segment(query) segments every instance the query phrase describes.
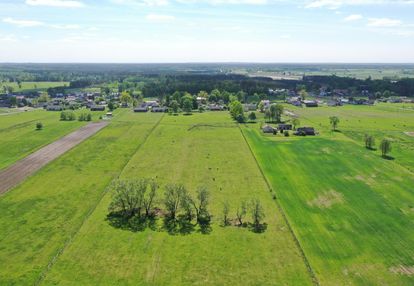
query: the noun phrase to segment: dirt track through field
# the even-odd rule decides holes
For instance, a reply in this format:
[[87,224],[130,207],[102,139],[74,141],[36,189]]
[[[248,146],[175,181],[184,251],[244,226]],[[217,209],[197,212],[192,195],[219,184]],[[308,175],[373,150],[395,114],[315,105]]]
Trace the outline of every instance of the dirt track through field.
[[73,132],[50,144],[31,154],[4,170],[0,172],[0,195],[6,192],[21,182],[51,161],[55,159],[80,143],[100,130],[108,124],[108,122],[99,122],[95,123],[91,123]]

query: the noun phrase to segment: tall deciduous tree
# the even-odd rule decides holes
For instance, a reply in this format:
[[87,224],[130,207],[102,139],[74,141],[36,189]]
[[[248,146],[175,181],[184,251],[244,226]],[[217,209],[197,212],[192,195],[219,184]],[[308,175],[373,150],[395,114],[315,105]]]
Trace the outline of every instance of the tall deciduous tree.
[[381,142],[380,147],[382,154],[383,157],[386,157],[388,153],[390,153],[392,149],[391,142],[389,139],[383,139]]
[[165,197],[164,198],[164,203],[170,219],[175,220],[182,200],[185,196],[186,192],[185,186],[176,184],[166,185]]
[[329,116],[330,123],[332,127],[332,128],[335,132],[337,129],[337,127],[340,121],[339,117],[335,116],[331,116],[330,118]]
[[251,201],[251,214],[253,221],[254,228],[257,230],[259,230],[261,222],[264,219],[265,215],[261,202],[257,199]]

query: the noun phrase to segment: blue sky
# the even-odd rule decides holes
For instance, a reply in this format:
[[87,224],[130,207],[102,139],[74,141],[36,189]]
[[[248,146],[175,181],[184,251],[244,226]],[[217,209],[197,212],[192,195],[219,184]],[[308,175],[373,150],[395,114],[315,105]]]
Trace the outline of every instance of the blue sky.
[[76,0],[0,0],[0,62],[282,62],[391,62],[414,63],[414,0],[301,0],[295,1],[277,0]]

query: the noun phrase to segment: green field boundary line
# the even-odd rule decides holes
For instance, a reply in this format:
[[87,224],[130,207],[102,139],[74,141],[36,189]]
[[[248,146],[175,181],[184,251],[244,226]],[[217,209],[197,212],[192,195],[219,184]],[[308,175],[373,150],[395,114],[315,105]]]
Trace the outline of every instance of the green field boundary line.
[[[275,201],[278,208],[281,214],[296,245],[298,249],[306,267],[313,283],[315,285],[319,286],[320,284],[312,267],[311,266],[309,261],[297,237],[294,232],[292,227],[280,203],[279,204],[279,199],[277,195],[275,190]],[[237,125],[243,137],[260,172],[270,192],[274,191],[273,190],[258,161],[251,146],[248,141],[240,125]]]
[[[119,178],[123,171],[130,161],[133,156],[131,156],[129,160],[127,160],[120,170],[117,176],[114,177],[111,181],[106,187],[97,201],[89,210],[80,224],[77,230],[69,236],[69,237],[65,242],[62,248],[59,249],[49,262],[45,269],[41,272],[39,276],[34,285],[40,285],[44,280],[51,269],[70,244],[71,244],[73,240],[77,235],[83,226],[90,217],[94,212],[105,196],[109,192],[109,187],[113,181]],[[146,135],[143,141],[139,144],[137,146],[133,153],[133,155],[137,153],[140,148],[145,144],[152,133],[158,127],[164,116],[164,114],[149,131]]]

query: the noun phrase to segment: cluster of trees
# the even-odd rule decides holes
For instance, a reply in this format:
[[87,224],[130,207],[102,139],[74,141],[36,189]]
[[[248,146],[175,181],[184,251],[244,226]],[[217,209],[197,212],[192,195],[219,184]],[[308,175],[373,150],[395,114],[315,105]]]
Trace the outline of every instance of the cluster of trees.
[[81,113],[78,118],[79,121],[91,121],[92,119],[92,115],[89,113]]
[[[158,184],[152,179],[134,179],[130,180],[117,180],[113,182],[111,186],[112,194],[112,199],[108,208],[108,219],[119,218],[123,221],[122,227],[130,227],[138,221],[141,226],[149,221],[153,221],[159,216],[164,217],[164,225],[170,233],[175,233],[178,228],[184,228],[192,230],[197,224],[200,228],[200,231],[204,233],[211,231],[210,224],[212,216],[209,210],[210,194],[207,188],[202,186],[197,189],[193,197],[183,184],[169,184],[165,186],[163,197],[159,199],[158,195],[160,188]],[[235,225],[242,226],[252,226],[253,230],[259,232],[263,232],[266,226],[262,221],[265,216],[263,208],[260,200],[251,200],[250,203],[243,201],[236,211]],[[225,202],[223,212],[223,226],[231,225],[230,212],[229,204]],[[245,218],[248,213],[251,213],[252,223],[245,222]]]
[[[255,232],[263,232],[267,226],[262,222],[265,217],[265,213],[262,205],[260,200],[256,199],[252,199],[249,203],[242,201],[240,205],[236,208],[235,219],[233,219],[238,226],[248,226],[248,224],[245,220],[247,213],[250,212],[251,218],[253,222],[251,224]],[[222,222],[223,226],[227,226],[232,225],[232,219],[230,217],[230,206],[228,202],[223,203],[222,218]]]
[[[282,104],[271,104],[269,108],[264,111],[265,115],[265,118],[266,122],[273,123],[280,123],[281,121],[281,117],[283,114],[284,108]],[[260,110],[260,105],[259,108]]]
[[76,116],[74,112],[72,111],[62,111],[60,114],[60,120],[63,121],[72,121],[76,120]]
[[236,100],[233,100],[229,105],[229,111],[232,118],[238,122],[241,123],[245,122],[246,120],[243,106],[240,101]]
[[[384,138],[381,142],[379,148],[380,146],[381,153],[383,158],[387,158],[388,154],[392,151],[392,147],[391,140],[386,138]],[[364,139],[365,147],[370,150],[375,150],[375,140],[374,136],[367,134],[365,134]]]
[[[196,196],[191,196],[187,189],[182,184],[170,184],[165,187],[164,197],[158,201],[157,194],[159,186],[153,179],[135,179],[133,180],[117,180],[112,185],[113,194],[111,202],[109,206],[109,216],[117,215],[122,217],[126,222],[130,223],[132,219],[136,218],[142,222],[148,219],[153,219],[160,214],[164,215],[164,221],[169,232],[175,232],[176,228],[183,225],[193,228],[193,221],[200,226],[202,232],[207,231],[209,227],[211,216],[208,209],[210,195],[206,187],[199,187],[196,192]],[[156,202],[161,202],[165,208],[155,207]]]

